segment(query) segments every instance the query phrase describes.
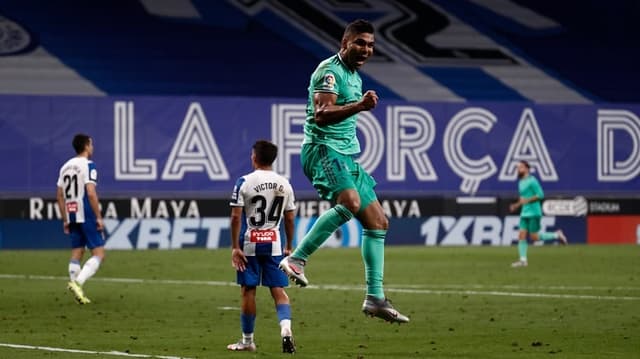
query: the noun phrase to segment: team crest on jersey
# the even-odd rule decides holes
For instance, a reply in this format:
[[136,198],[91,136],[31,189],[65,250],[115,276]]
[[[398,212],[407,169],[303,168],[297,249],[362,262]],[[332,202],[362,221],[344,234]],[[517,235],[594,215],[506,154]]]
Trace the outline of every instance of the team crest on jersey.
[[331,90],[334,88],[336,80],[334,75],[330,73],[329,73],[324,76],[324,87]]
[[97,170],[95,169],[91,169],[89,176],[89,178],[93,181],[97,181],[97,175],[98,177]]

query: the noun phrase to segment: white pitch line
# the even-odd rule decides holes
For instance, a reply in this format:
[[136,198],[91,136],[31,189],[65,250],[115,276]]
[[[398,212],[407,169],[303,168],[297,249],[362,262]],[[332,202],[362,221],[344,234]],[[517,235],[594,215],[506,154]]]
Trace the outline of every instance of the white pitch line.
[[[567,294],[542,293],[520,292],[486,291],[464,290],[441,290],[419,289],[397,288],[390,288],[386,287],[385,292],[407,293],[414,294],[427,294],[444,295],[448,294],[463,295],[507,296],[514,297],[554,298],[561,299],[581,299],[604,300],[640,300],[640,297],[622,296],[611,296],[589,295]],[[321,286],[308,286],[308,288],[319,289],[348,290],[362,290],[365,288],[361,286],[323,285]]]
[[441,295],[446,294],[469,295],[503,296],[514,297],[552,298],[557,299],[576,299],[599,300],[620,300],[627,301],[640,300],[640,297],[620,296],[581,295],[575,294],[564,294],[542,293],[514,292],[488,291],[460,290],[436,290],[404,289],[384,289],[388,292],[408,293],[431,294],[436,294]]
[[7,347],[17,349],[25,349],[45,351],[58,352],[62,352],[84,354],[95,354],[106,355],[119,356],[139,358],[147,358],[170,359],[191,359],[186,357],[170,356],[153,355],[141,354],[133,354],[125,352],[115,351],[97,351],[74,349],[60,348],[54,347],[25,345],[5,343],[0,343],[0,347]]
[[410,288],[414,289],[433,288],[466,289],[465,288],[481,289],[496,288],[500,289],[523,290],[532,290],[536,289],[543,290],[560,290],[575,291],[586,290],[609,291],[613,290],[620,291],[624,290],[627,291],[640,291],[640,287],[619,286],[615,287],[589,286],[565,286],[561,285],[539,286],[506,285],[476,284],[435,284],[413,285],[395,285],[391,284],[384,287],[389,288]]
[[[640,297],[630,296],[615,296],[545,293],[502,291],[491,290],[483,291],[464,289],[465,288],[485,288],[484,286],[464,285],[459,285],[458,290],[448,290],[428,289],[428,285],[421,288],[413,286],[397,287],[386,286],[385,291],[390,292],[417,294],[424,294],[443,295],[447,294],[464,295],[525,297],[540,298],[571,299],[600,300],[618,300],[627,301],[640,300]],[[237,286],[235,282],[212,281],[184,280],[141,279],[139,278],[112,278],[98,277],[91,280],[95,281],[125,283],[152,284],[193,285],[224,286]],[[48,280],[68,280],[68,277],[56,276],[28,275],[0,274],[0,279],[25,279]],[[310,285],[305,288],[315,290],[319,289],[324,290],[329,289],[347,291],[363,291],[365,286],[357,285]],[[521,290],[530,289],[546,289],[567,290],[567,287],[558,286],[554,287],[544,287],[502,286],[505,289],[517,289]],[[575,287],[574,290],[601,289],[613,289],[602,287],[584,287]],[[487,286],[486,288],[496,288],[501,286]],[[458,285],[450,285],[453,289]],[[435,285],[432,287],[439,287]]]

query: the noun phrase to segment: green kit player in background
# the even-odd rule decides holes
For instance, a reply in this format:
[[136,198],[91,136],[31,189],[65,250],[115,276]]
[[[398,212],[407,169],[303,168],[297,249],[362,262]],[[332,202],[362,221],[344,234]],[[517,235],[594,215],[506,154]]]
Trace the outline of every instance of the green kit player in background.
[[514,212],[521,208],[520,217],[518,244],[519,260],[513,263],[511,267],[525,267],[528,265],[527,252],[528,245],[527,238],[528,233],[533,241],[541,240],[546,241],[558,240],[565,245],[567,244],[567,239],[561,229],[554,232],[540,232],[542,215],[541,202],[544,198],[544,194],[541,186],[538,180],[534,176],[530,174],[530,166],[528,162],[524,161],[520,161],[517,168],[519,197],[518,201],[510,205],[510,210]]
[[357,71],[373,54],[374,42],[374,29],[372,24],[364,20],[357,20],[347,25],[343,35],[339,53],[321,62],[311,76],[301,157],[304,173],[316,189],[321,198],[331,201],[336,205],[320,216],[292,254],[281,261],[280,267],[297,285],[306,286],[308,281],[304,273],[304,267],[309,257],[342,225],[356,216],[363,228],[361,251],[364,263],[367,291],[362,310],[365,314],[378,317],[390,322],[406,323],[410,319],[396,310],[385,296],[383,288],[384,256],[384,244],[389,222],[374,191],[376,181],[353,159],[361,150],[356,134],[357,113],[372,109],[377,105],[378,97],[375,91],[370,90],[362,94],[362,81]]

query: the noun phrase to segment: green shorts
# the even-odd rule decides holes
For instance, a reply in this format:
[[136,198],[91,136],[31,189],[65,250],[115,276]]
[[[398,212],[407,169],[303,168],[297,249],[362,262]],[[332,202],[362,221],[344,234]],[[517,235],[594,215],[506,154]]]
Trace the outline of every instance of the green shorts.
[[541,227],[541,217],[520,217],[519,229],[527,231],[529,233],[536,233],[540,231]]
[[368,205],[377,200],[374,190],[376,182],[354,159],[352,155],[344,155],[323,144],[306,144],[302,146],[301,159],[303,170],[307,178],[309,179],[321,198],[335,203],[338,194],[347,189],[354,189],[359,193],[361,204],[360,211],[364,210]]

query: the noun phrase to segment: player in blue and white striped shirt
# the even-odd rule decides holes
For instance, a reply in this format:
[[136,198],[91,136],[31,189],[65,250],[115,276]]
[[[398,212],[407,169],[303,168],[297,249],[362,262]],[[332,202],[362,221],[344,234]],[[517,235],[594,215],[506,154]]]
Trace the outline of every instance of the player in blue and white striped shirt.
[[[295,349],[291,328],[291,312],[289,299],[284,289],[288,284],[288,277],[277,267],[283,256],[291,253],[294,230],[294,213],[295,207],[293,190],[288,180],[272,170],[272,164],[277,156],[277,147],[271,142],[260,140],[253,145],[251,159],[254,171],[238,179],[234,188],[230,204],[231,210],[232,263],[237,272],[237,282],[241,285],[242,297],[241,323],[243,335],[241,341],[227,346],[228,350],[241,351],[256,351],[256,346],[253,337],[256,314],[256,287],[261,284],[269,288],[274,301],[281,330],[283,353],[294,353]],[[280,238],[280,224],[284,218],[286,245]]]
[[[96,191],[97,179],[97,169],[91,158],[93,154],[93,143],[91,138],[84,134],[76,134],[73,139],[72,143],[77,155],[69,160],[61,167],[57,184],[57,200],[63,222],[64,233],[69,234],[71,239],[71,257],[68,269],[70,278],[68,288],[74,295],[78,303],[87,305],[91,301],[85,295],[82,287],[86,280],[95,274],[105,256],[104,246],[105,242],[102,233],[104,225],[99,206],[98,196]],[[80,264],[85,251],[85,246],[90,249],[92,255],[81,268]]]

